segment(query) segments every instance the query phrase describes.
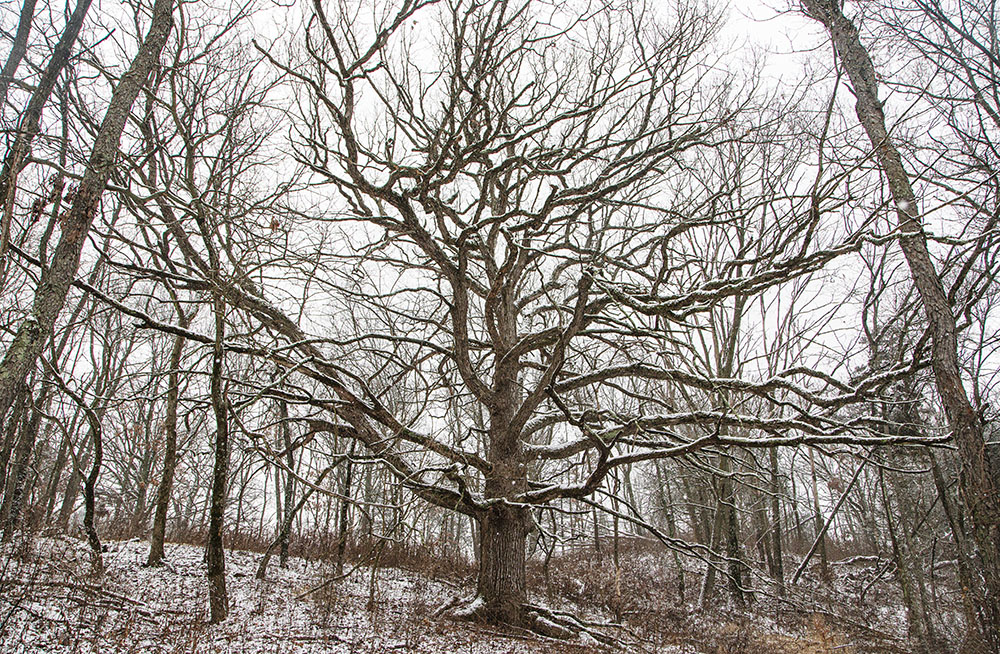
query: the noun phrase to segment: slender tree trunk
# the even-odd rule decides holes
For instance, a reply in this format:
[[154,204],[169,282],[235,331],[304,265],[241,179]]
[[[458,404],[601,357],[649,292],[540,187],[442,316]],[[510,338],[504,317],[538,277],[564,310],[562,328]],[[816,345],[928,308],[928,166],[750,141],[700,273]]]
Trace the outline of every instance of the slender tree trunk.
[[343,575],[346,548],[349,534],[350,516],[349,512],[352,487],[353,462],[351,458],[354,453],[355,444],[353,440],[346,461],[342,488],[338,521],[338,533],[336,559],[336,569],[338,575]]
[[908,632],[911,640],[921,653],[926,654],[937,651],[933,644],[935,640],[933,631],[926,611],[925,594],[918,576],[919,572],[912,559],[912,551],[907,535],[909,529],[903,514],[903,508],[899,500],[898,489],[894,483],[893,493],[896,497],[897,502],[892,502],[886,488],[885,473],[880,470],[880,483],[885,513],[886,526],[889,534],[896,570],[896,578],[899,583],[907,616]]
[[[153,415],[155,406],[155,402],[149,401],[143,427],[145,434],[145,445],[141,456],[139,468],[137,472],[137,486],[136,499],[130,519],[129,529],[130,537],[136,537],[144,533],[147,522],[147,499],[148,489],[152,474],[152,469],[157,453],[152,433]],[[154,397],[158,391],[158,384],[153,387]]]
[[772,560],[773,564],[772,573],[778,588],[779,597],[785,597],[785,587],[782,546],[782,526],[780,504],[780,495],[781,487],[778,468],[777,448],[771,448],[769,453],[770,457],[770,496],[771,526],[770,533],[772,544]]
[[229,452],[229,425],[222,378],[224,359],[223,337],[224,333],[225,303],[220,294],[216,291],[214,302],[215,326],[215,342],[213,348],[211,384],[211,399],[216,422],[215,454],[209,515],[209,528],[207,552],[207,573],[209,584],[210,622],[215,624],[225,620],[228,614],[228,599],[225,576],[225,567],[223,543],[223,526],[225,507]]
[[[163,470],[157,490],[154,519],[151,536],[150,549],[146,564],[152,566],[161,564],[164,559],[164,547],[167,516],[177,463],[177,428],[180,382],[180,367],[185,341],[184,337],[177,335],[174,340],[169,359],[168,389],[166,403],[165,418],[163,427],[165,435]],[[180,326],[185,329],[188,325],[189,319],[177,305]]]
[[[661,471],[661,461],[654,461],[657,484],[660,490],[660,498],[665,517],[669,537],[675,540],[678,536],[670,487]],[[677,549],[672,548],[671,550],[675,567],[678,575],[678,593],[681,604],[685,603],[685,579],[684,572]]]
[[64,435],[60,441],[60,445],[55,459],[51,469],[50,476],[45,495],[45,507],[42,516],[43,524],[48,524],[53,514],[55,501],[58,491],[58,487],[61,477],[61,473],[66,464],[68,456],[69,439]]
[[726,514],[726,545],[730,594],[738,607],[743,608],[746,604],[747,598],[744,591],[748,577],[744,577],[744,563],[741,549],[739,518],[736,505],[735,485],[732,479],[727,479],[725,486],[725,505],[724,510]]
[[[135,99],[158,60],[172,26],[173,0],[156,0],[149,30],[128,70],[116,86],[98,134],[87,166],[71,206],[64,216],[62,234],[47,268],[42,271],[30,315],[22,321],[0,364],[0,416],[4,415],[11,404],[18,385],[24,381],[35,366],[39,355],[52,335],[56,319],[63,307],[70,286],[77,272],[81,253],[99,208],[99,201],[116,163],[119,140]],[[6,167],[0,180],[0,197],[8,198],[14,187],[13,176],[21,162],[14,160],[9,171]],[[57,49],[62,57],[68,57],[70,44],[61,42]],[[79,22],[90,0],[81,0]],[[56,83],[53,74],[49,87]]]
[[901,247],[923,305],[931,334],[931,364],[937,388],[962,464],[960,479],[961,497],[971,518],[983,583],[975,586],[980,629],[992,653],[1000,653],[1000,463],[986,448],[982,423],[966,393],[959,368],[956,321],[941,279],[930,256],[916,198],[899,152],[889,138],[882,105],[878,98],[878,83],[874,66],[854,24],[841,11],[840,3],[832,0],[801,0],[808,15],[824,24],[831,36],[840,59],[849,76],[856,98],[856,113],[869,138],[896,204]]
[[5,109],[9,86],[13,80],[16,72],[27,50],[27,44],[36,4],[36,0],[24,0],[20,14],[17,31],[12,46],[0,75],[0,113]]
[[[11,221],[17,186],[17,178],[29,154],[32,142],[40,130],[41,115],[62,70],[68,61],[92,0],[79,0],[64,29],[21,117],[14,143],[6,154],[0,174],[0,252],[0,262],[5,262],[9,240]],[[19,379],[23,381],[26,374],[8,380],[0,366],[0,417],[9,409],[12,399],[13,385]],[[21,27],[25,28],[24,37],[26,43],[30,21],[30,17],[26,25],[19,25],[18,36],[21,37]],[[12,63],[9,58],[4,70],[4,74]],[[8,86],[4,85],[3,91],[6,96]],[[0,279],[5,278],[5,272],[0,272]],[[13,78],[14,69],[9,72]],[[19,46],[15,40],[15,49]]]
[[[711,527],[707,534],[709,549],[707,568],[701,585],[698,603],[701,608],[706,608],[713,594],[719,558],[717,554],[722,546],[724,529],[727,522],[727,515],[721,500],[724,493],[720,486],[719,499],[716,503],[716,509]],[[719,480],[721,485],[724,480]]]
[[[293,451],[291,430],[288,419],[289,418],[287,403],[279,399],[279,413],[281,420],[280,428],[283,439],[283,444],[288,470],[285,475],[284,494],[284,504],[283,513],[287,516],[293,514],[292,510],[294,497],[295,483],[294,473],[295,465],[295,460]],[[289,553],[289,546],[291,531],[291,522],[289,528],[280,530],[280,543],[279,566],[286,569]]]
[[103,460],[103,435],[101,421],[91,419],[91,436],[94,446],[94,455],[89,473],[85,481],[84,490],[85,513],[84,518],[84,528],[88,542],[94,554],[95,570],[100,575],[103,571],[103,565],[102,548],[95,524],[96,494],[96,486]]
[[75,507],[77,498],[83,478],[83,467],[91,456],[92,444],[89,431],[81,448],[81,455],[74,458],[74,464],[67,482],[60,508],[57,525],[60,531],[66,532],[69,527],[69,522]]
[[[313,485],[309,486],[303,493],[297,504],[286,512],[277,537],[266,549],[256,572],[256,578],[261,580],[265,578],[268,565],[275,547],[281,542],[283,533],[290,532],[295,518],[312,495],[315,490],[322,482],[328,473],[336,467],[337,463],[334,463],[323,471],[319,476]],[[338,576],[343,574],[342,566],[338,566]]]
[[816,469],[814,452],[812,448],[809,448],[809,458],[812,490],[813,508],[813,517],[815,533],[815,541],[820,557],[820,564],[821,578],[824,582],[829,583],[831,579],[829,564],[827,556],[825,530],[823,524],[824,523],[818,493],[818,483]]

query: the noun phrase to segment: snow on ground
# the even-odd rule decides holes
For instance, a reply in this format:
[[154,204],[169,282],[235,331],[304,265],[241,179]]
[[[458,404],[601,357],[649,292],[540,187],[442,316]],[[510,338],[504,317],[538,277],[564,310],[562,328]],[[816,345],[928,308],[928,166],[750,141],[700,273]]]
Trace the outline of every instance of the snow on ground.
[[384,568],[377,571],[374,611],[367,610],[372,569],[362,567],[347,579],[335,581],[305,599],[295,598],[332,577],[331,567],[291,558],[287,569],[279,568],[275,557],[263,582],[254,577],[260,554],[241,551],[226,551],[227,583],[231,605],[230,617],[220,625],[207,625],[207,586],[202,547],[173,544],[166,545],[167,567],[143,568],[149,543],[136,541],[108,542],[103,579],[91,575],[91,555],[84,542],[68,538],[37,538],[6,546],[0,552],[0,651],[14,653],[43,652],[55,654],[122,653],[306,653],[357,654],[374,652],[484,654],[528,654],[601,651],[589,644],[558,641],[430,617],[436,609],[457,594],[456,588],[411,572]]

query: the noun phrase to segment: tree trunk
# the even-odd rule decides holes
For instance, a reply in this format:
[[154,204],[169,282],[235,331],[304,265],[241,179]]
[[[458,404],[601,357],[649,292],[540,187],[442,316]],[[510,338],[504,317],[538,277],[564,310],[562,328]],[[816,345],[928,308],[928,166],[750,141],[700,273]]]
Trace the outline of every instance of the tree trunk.
[[481,530],[479,572],[477,585],[478,597],[485,603],[478,616],[490,621],[519,625],[525,622],[525,604],[527,599],[525,566],[526,556],[526,539],[529,525],[527,509],[496,503],[479,519]]
[[44,383],[42,389],[34,399],[29,390],[25,389],[26,414],[19,430],[20,434],[13,469],[9,495],[5,495],[3,507],[0,511],[4,519],[4,540],[8,541],[20,524],[25,500],[28,495],[28,478],[32,465],[32,458],[40,425],[42,411],[38,405],[44,403],[48,394],[47,387]]
[[737,510],[734,483],[731,479],[727,479],[725,486],[725,503],[724,510],[726,514],[726,547],[728,562],[728,571],[730,594],[732,598],[741,609],[745,606],[747,598],[744,592],[745,585],[749,580],[749,576],[745,577],[743,573],[744,564],[740,539],[740,531],[739,518]]
[[[98,210],[99,201],[115,165],[120,137],[134,101],[158,60],[172,26],[173,0],[156,0],[149,30],[129,68],[115,88],[85,171],[71,205],[64,217],[61,237],[52,256],[49,267],[43,270],[36,290],[31,313],[20,325],[0,364],[0,416],[6,414],[17,388],[34,368],[41,351],[52,335],[56,319],[64,305],[69,288],[77,272],[81,253]],[[0,197],[5,198],[14,191],[13,176],[20,163],[16,161],[10,171],[5,168],[0,184]],[[90,0],[80,0],[84,11]],[[70,45],[63,47],[67,58]]]
[[821,578],[825,583],[829,583],[831,578],[826,548],[826,541],[823,517],[819,500],[818,489],[818,482],[817,478],[814,452],[812,448],[809,448],[809,458],[812,490],[813,506],[813,518],[815,534],[815,543],[820,555],[820,566]]
[[9,87],[20,64],[27,50],[27,43],[36,4],[36,0],[24,0],[20,14],[17,31],[10,52],[0,75],[0,113],[5,108]]
[[979,634],[975,627],[977,620],[976,611],[971,593],[973,585],[972,574],[972,567],[965,535],[956,519],[955,512],[942,471],[936,457],[933,452],[928,451],[927,455],[930,461],[932,476],[941,506],[949,525],[955,546],[959,580],[961,587],[961,595],[968,631],[974,637]]
[[[174,341],[169,360],[168,390],[164,426],[165,437],[163,470],[156,497],[154,519],[151,536],[150,550],[146,564],[152,566],[162,564],[164,557],[164,545],[167,516],[177,462],[177,412],[179,400],[180,366],[185,340],[182,336],[177,335]],[[181,328],[188,328],[188,317],[177,308]]]
[[[285,514],[277,537],[268,547],[265,551],[257,570],[256,575],[256,579],[264,579],[266,575],[266,571],[272,554],[275,547],[282,541],[282,537],[291,531],[292,524],[296,516],[309,499],[317,487],[321,484],[328,473],[335,468],[339,461],[325,469],[319,476],[314,483],[305,490],[298,502],[294,507],[290,507]],[[338,576],[343,574],[342,565],[338,569]]]
[[912,551],[907,536],[909,528],[905,520],[898,485],[893,483],[893,494],[897,496],[894,504],[887,491],[884,472],[880,469],[879,474],[885,514],[886,526],[890,539],[896,570],[896,578],[899,583],[907,616],[908,632],[911,640],[922,654],[927,654],[938,650],[931,645],[935,641],[933,629],[926,611],[925,596],[918,575],[917,564],[912,559]]
[[355,443],[353,441],[346,460],[340,503],[338,522],[338,533],[336,559],[336,569],[338,575],[343,575],[346,547],[349,533],[349,510],[352,486],[353,464],[351,458],[354,453]]
[[[147,503],[148,488],[152,474],[153,465],[156,458],[156,445],[152,436],[153,414],[155,407],[155,403],[149,400],[147,413],[145,417],[143,426],[145,443],[141,457],[139,468],[137,472],[137,486],[136,499],[130,519],[129,530],[130,537],[137,537],[144,534],[148,516]],[[154,395],[158,393],[158,383],[154,387]]]
[[782,549],[782,526],[780,506],[780,492],[781,488],[778,469],[777,448],[770,448],[770,497],[771,525],[770,534],[772,542],[772,559],[773,567],[771,571],[777,585],[779,597],[785,597],[785,586]]
[[[283,439],[283,445],[288,469],[285,474],[284,495],[284,505],[282,513],[286,516],[293,515],[293,505],[295,485],[294,469],[295,463],[291,431],[288,420],[289,415],[286,401],[279,400],[279,412],[281,420],[280,428]],[[279,534],[280,541],[279,564],[281,568],[287,568],[287,562],[289,554],[289,546],[291,531],[291,522],[289,521],[288,529],[282,528]]]
[[[7,253],[10,225],[17,186],[17,178],[29,154],[32,142],[39,132],[42,112],[63,68],[68,61],[90,4],[92,0],[79,0],[64,29],[21,117],[14,143],[6,154],[0,176],[0,254],[0,262]],[[10,406],[12,389],[17,380],[23,380],[27,374],[8,380],[0,367],[0,416],[4,415]],[[26,45],[30,20],[23,25],[24,13],[16,38],[20,38],[22,26]],[[9,58],[3,74],[8,74],[7,68],[13,64]],[[16,40],[12,57],[19,45]],[[3,91],[5,97],[8,88],[5,83]],[[14,69],[8,71],[13,78]]]
[[94,554],[95,570],[100,575],[103,571],[103,562],[101,544],[95,525],[96,495],[96,486],[103,460],[103,438],[101,421],[91,418],[91,434],[94,445],[94,457],[91,465],[91,469],[85,481],[84,490],[85,513],[84,518],[84,527],[88,542]]
[[226,586],[223,541],[223,528],[226,494],[229,452],[228,434],[229,430],[227,410],[222,377],[224,358],[223,346],[225,303],[220,294],[216,292],[214,302],[215,324],[215,341],[213,349],[211,384],[211,399],[216,422],[215,454],[209,515],[209,527],[207,551],[207,573],[209,584],[210,622],[215,624],[225,620],[228,614],[228,598]]
[[[83,477],[83,467],[90,456],[92,443],[88,434],[81,446],[81,453],[79,457],[75,455],[72,468],[64,490],[63,499],[61,503],[57,527],[64,532],[68,530],[70,519],[74,510],[77,497]],[[72,442],[69,447],[73,447]]]
[[45,506],[42,516],[42,520],[43,524],[48,524],[51,519],[54,509],[55,500],[57,495],[61,472],[65,466],[67,461],[69,443],[69,439],[65,434],[61,439],[58,452],[51,469],[50,476],[45,495]]
[[[0,428],[3,428],[4,437],[0,449],[0,491],[5,501],[11,491],[8,487],[11,479],[12,466],[11,457],[14,456],[20,432],[18,426],[21,422],[27,407],[26,397],[28,393],[27,385],[22,385],[12,405],[13,410],[6,416],[0,413]],[[5,519],[2,507],[0,507],[0,525]]]
[[887,179],[897,210],[897,223],[901,236],[899,241],[924,308],[931,335],[931,363],[937,388],[962,464],[960,477],[961,497],[971,517],[983,582],[974,588],[981,632],[993,653],[1000,653],[1000,487],[1000,465],[986,448],[983,426],[965,391],[959,366],[956,321],[944,287],[929,253],[916,198],[899,152],[889,138],[882,105],[878,98],[878,84],[874,66],[854,24],[842,13],[839,3],[831,0],[802,0],[808,15],[824,24],[831,36],[840,59],[849,76],[856,98],[856,113],[872,144],[879,164]]
[[24,434],[21,424],[26,420],[26,414],[30,409],[30,391],[26,385],[22,385],[18,390],[14,409],[6,422],[6,435],[3,446],[3,450],[0,454],[0,487],[3,493],[0,505],[0,527],[4,530],[3,541],[8,542],[13,535],[7,527],[8,519],[17,482],[18,462],[22,455],[21,445]]

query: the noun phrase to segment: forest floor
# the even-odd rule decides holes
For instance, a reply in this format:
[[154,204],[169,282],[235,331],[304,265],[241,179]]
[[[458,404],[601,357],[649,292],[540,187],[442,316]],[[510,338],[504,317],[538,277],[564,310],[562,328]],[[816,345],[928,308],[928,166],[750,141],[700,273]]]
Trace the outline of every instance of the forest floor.
[[[898,631],[873,630],[857,622],[856,634],[844,627],[853,621],[832,620],[829,613],[813,612],[796,617],[769,615],[765,611],[700,613],[649,595],[647,585],[625,577],[612,584],[604,575],[602,585],[615,587],[619,606],[600,606],[587,588],[603,574],[595,570],[560,570],[564,582],[533,600],[606,625],[596,628],[620,640],[611,648],[585,636],[569,640],[555,640],[531,633],[435,618],[435,611],[456,597],[471,594],[470,580],[388,567],[357,566],[345,579],[335,579],[330,564],[290,558],[288,568],[280,568],[275,557],[264,581],[255,579],[259,553],[235,550],[226,551],[227,579],[231,610],[225,623],[209,626],[203,548],[193,545],[167,544],[168,565],[154,568],[143,567],[149,543],[137,540],[106,543],[103,576],[92,573],[92,557],[84,541],[68,538],[26,537],[0,549],[0,652],[101,653],[361,653],[547,654],[624,651],[664,653],[813,653],[908,652]],[[636,570],[650,568],[640,557],[632,557]]]

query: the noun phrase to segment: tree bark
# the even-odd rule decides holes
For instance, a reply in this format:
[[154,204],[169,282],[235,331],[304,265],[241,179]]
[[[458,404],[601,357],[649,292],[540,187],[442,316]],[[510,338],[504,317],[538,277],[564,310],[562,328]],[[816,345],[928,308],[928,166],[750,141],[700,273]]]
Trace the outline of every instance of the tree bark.
[[60,441],[60,445],[55,459],[51,469],[49,481],[46,488],[44,504],[45,506],[42,516],[42,520],[43,524],[48,524],[54,511],[54,507],[61,473],[65,466],[67,461],[69,442],[69,438],[64,434]]
[[477,586],[478,595],[485,604],[479,615],[489,621],[519,625],[525,621],[525,604],[527,599],[525,567],[528,517],[526,509],[502,504],[495,504],[480,519],[481,533],[479,571]]
[[[158,60],[172,26],[173,0],[156,0],[149,30],[129,68],[115,88],[82,179],[70,207],[64,216],[61,236],[48,267],[41,274],[30,315],[23,320],[0,365],[0,416],[6,414],[18,386],[35,366],[39,355],[53,333],[55,322],[64,305],[69,288],[77,272],[81,253],[98,210],[98,203],[115,165],[119,140],[135,99]],[[6,200],[14,188],[13,175],[21,163],[7,162],[0,183],[0,196]],[[64,35],[57,47],[60,56],[68,57],[71,44]],[[74,14],[81,21],[90,0],[82,0]],[[49,90],[56,80],[52,77]]]
[[944,477],[936,457],[932,451],[927,452],[931,468],[932,476],[941,506],[949,525],[955,545],[958,571],[963,607],[970,634],[976,637],[979,631],[973,627],[978,621],[971,591],[974,583],[971,563],[965,535],[957,521],[955,508],[953,506]]
[[[169,360],[168,392],[164,425],[165,438],[163,472],[157,491],[154,520],[151,537],[150,550],[146,564],[152,566],[161,564],[164,559],[164,544],[167,517],[177,462],[177,414],[180,386],[180,367],[185,341],[184,337],[177,335],[174,341]],[[189,323],[189,317],[182,312],[177,304],[178,317],[180,326],[186,329]]]
[[215,327],[215,342],[213,348],[211,384],[211,399],[216,422],[215,454],[209,515],[209,528],[206,558],[209,587],[210,621],[214,624],[224,621],[228,614],[228,599],[225,576],[225,567],[223,543],[223,528],[227,483],[229,451],[229,428],[226,401],[224,394],[222,375],[224,359],[224,350],[223,346],[225,303],[220,294],[216,293],[214,301]]
[[772,542],[772,573],[777,585],[779,597],[785,597],[785,587],[782,546],[782,526],[780,504],[780,492],[781,488],[778,469],[777,448],[771,448],[769,453],[770,461],[770,503],[771,517],[770,534]]
[[878,98],[878,84],[873,64],[853,22],[842,13],[839,2],[831,0],[802,0],[807,14],[824,24],[831,36],[840,59],[849,76],[856,98],[856,113],[869,138],[880,166],[885,175],[897,209],[897,224],[901,235],[899,242],[924,308],[931,335],[931,363],[937,388],[962,464],[960,476],[961,498],[971,517],[973,536],[977,545],[982,584],[976,584],[977,606],[981,631],[992,652],[1000,654],[1000,488],[1000,465],[986,447],[982,423],[966,393],[959,368],[956,321],[946,293],[929,252],[916,198],[899,152],[889,138],[882,105]]
[[[6,154],[0,176],[0,198],[2,214],[0,221],[0,261],[6,254],[9,240],[10,224],[17,187],[17,178],[30,151],[31,145],[40,130],[41,115],[62,70],[68,61],[92,0],[79,0],[64,29],[21,117],[14,143]],[[3,389],[4,377],[0,368],[0,416],[4,415],[9,407],[10,397]],[[27,23],[19,26],[17,39],[21,37],[21,29],[24,28],[25,47],[30,25],[30,17]],[[13,67],[9,72],[12,79],[15,67],[9,58],[3,73],[8,74],[8,66]],[[6,84],[3,88],[4,102],[7,90]],[[19,44],[15,41],[15,51]],[[22,24],[25,17],[22,12]]]
[[[814,449],[809,448],[809,457],[813,503],[814,543],[809,553],[810,557],[814,551],[818,551],[820,555],[820,576],[824,583],[829,583],[831,578],[826,548],[826,540],[821,508],[818,493],[818,484],[815,461]],[[798,572],[793,580],[793,584],[797,581]]]
[[287,568],[291,530],[291,522],[287,520],[287,516],[293,515],[293,505],[295,485],[295,478],[294,474],[295,464],[291,431],[288,420],[289,417],[287,403],[279,399],[279,412],[281,420],[280,429],[282,434],[287,470],[285,476],[285,482],[283,492],[284,507],[282,513],[286,516],[287,528],[283,525],[279,533],[280,544],[279,561],[280,567]]
[[346,549],[349,532],[349,524],[350,516],[349,512],[352,487],[353,465],[352,458],[355,444],[353,441],[346,460],[339,510],[337,547],[336,556],[336,568],[338,576],[343,575]]
[[17,31],[10,52],[0,75],[0,113],[5,108],[8,91],[10,85],[27,49],[27,43],[36,4],[36,0],[24,0],[20,14]]
[[21,424],[15,461],[12,472],[10,491],[4,498],[4,505],[0,512],[3,516],[4,540],[9,541],[15,531],[20,525],[26,497],[28,497],[28,479],[42,415],[42,411],[39,406],[45,403],[48,393],[47,384],[43,382],[42,390],[34,398],[28,388],[24,390],[26,402],[24,419]]
[[0,505],[0,525],[3,529],[3,542],[9,542],[12,538],[18,522],[21,499],[29,465],[29,458],[34,446],[34,434],[29,427],[37,412],[33,409],[30,389],[25,385],[20,391],[19,409],[12,418],[8,426],[11,435],[13,459],[10,463],[3,494],[3,501]]
[[101,543],[95,527],[96,493],[96,486],[103,460],[103,435],[101,421],[91,419],[91,432],[94,445],[94,456],[90,470],[84,484],[84,501],[85,505],[84,528],[88,542],[94,554],[95,570],[98,574],[103,573],[103,561]]

